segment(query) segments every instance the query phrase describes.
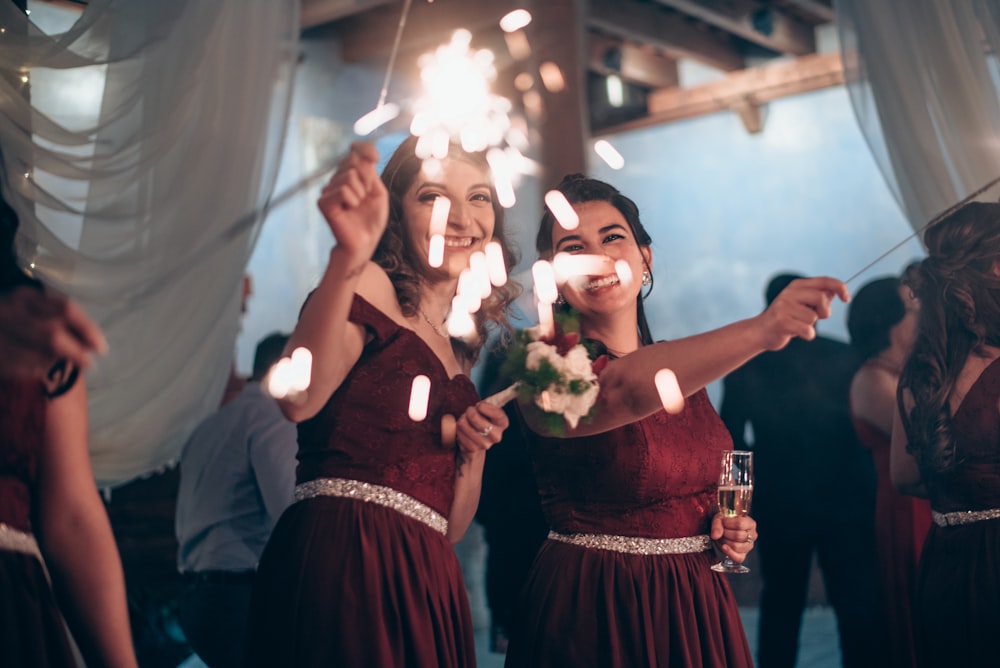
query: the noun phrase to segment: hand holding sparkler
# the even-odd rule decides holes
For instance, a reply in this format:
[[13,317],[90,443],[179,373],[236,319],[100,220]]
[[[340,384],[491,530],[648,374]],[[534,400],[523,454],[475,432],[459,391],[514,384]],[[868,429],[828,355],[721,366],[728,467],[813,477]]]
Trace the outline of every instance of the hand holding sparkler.
[[378,154],[374,146],[367,142],[355,142],[347,156],[340,163],[337,170],[323,189],[318,202],[318,206],[337,241],[337,246],[352,257],[368,259],[372,256],[386,227],[388,216],[388,193],[376,169]]

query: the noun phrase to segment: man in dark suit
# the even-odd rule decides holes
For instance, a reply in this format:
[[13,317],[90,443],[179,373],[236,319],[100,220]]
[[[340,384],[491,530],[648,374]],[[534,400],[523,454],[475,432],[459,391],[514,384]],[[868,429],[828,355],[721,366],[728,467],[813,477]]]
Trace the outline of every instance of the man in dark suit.
[[[885,661],[879,650],[885,640],[878,630],[883,617],[877,609],[877,586],[874,517],[875,475],[871,459],[857,439],[849,417],[848,400],[850,382],[861,361],[849,344],[818,335],[812,342],[795,338],[781,351],[764,353],[724,378],[721,415],[733,437],[735,448],[753,450],[755,482],[752,509],[760,534],[758,548],[763,586],[760,602],[758,668],[793,667],[796,661],[802,614],[806,602],[813,554],[817,555],[827,595],[837,617],[844,666],[881,666]],[[766,292],[768,305],[797,275],[783,274],[771,279]],[[746,439],[747,425],[752,431],[752,439]]]

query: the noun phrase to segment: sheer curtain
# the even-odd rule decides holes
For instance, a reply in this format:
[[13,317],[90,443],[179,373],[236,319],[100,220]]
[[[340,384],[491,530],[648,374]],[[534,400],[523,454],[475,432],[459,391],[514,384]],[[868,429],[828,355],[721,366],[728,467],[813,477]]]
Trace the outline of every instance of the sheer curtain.
[[[1000,45],[1000,7],[995,0],[926,0],[895,2],[864,0],[835,0],[836,16],[848,88],[859,124],[889,185],[915,231],[943,211],[1000,176],[1000,80],[997,61]],[[991,188],[984,196],[995,200],[999,188]]]
[[87,376],[90,404],[90,442],[95,473],[100,485],[115,486],[173,463],[193,426],[218,405],[233,357],[239,324],[240,282],[262,221],[256,214],[273,189],[283,141],[298,50],[298,0],[91,0],[67,27],[45,29],[4,0],[0,4],[0,146],[2,150],[2,193],[21,218],[16,247],[21,265],[48,284],[76,298],[106,331],[111,351]]

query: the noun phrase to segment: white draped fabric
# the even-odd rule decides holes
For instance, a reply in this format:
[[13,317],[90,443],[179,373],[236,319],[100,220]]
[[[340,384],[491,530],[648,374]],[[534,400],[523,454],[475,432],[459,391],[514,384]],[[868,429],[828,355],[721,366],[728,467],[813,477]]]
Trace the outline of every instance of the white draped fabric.
[[258,212],[273,189],[283,141],[298,50],[298,0],[91,0],[70,26],[49,35],[6,0],[0,3],[0,146],[2,150],[2,193],[19,215],[18,259],[45,283],[76,298],[103,328],[111,350],[86,377],[90,398],[90,442],[95,473],[100,485],[114,486],[159,469],[175,460],[192,427],[218,405],[233,357],[239,324],[240,282],[261,222]]
[[[997,57],[1000,52],[1000,4],[994,0],[835,0],[835,8],[847,83],[859,124],[888,183],[914,229],[918,229],[937,215],[1000,176],[1000,80]],[[995,188],[983,197],[997,198]]]

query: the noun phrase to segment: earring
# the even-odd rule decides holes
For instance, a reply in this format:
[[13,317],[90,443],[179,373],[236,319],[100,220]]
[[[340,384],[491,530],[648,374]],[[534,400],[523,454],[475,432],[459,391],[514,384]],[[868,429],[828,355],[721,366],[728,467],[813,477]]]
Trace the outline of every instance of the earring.
[[560,306],[566,305],[566,301],[564,297],[561,293],[557,293],[557,298],[555,302],[555,305]]
[[652,283],[652,279],[651,275],[649,271],[644,271],[642,275],[642,286],[648,286]]

